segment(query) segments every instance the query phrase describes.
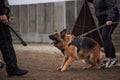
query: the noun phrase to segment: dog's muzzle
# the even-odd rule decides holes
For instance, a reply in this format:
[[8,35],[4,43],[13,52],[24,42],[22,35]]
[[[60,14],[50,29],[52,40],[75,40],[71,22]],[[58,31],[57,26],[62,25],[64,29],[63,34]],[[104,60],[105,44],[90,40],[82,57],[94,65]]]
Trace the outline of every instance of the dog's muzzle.
[[49,35],[49,39],[51,39],[52,40],[54,44],[56,44],[60,41],[53,35]]

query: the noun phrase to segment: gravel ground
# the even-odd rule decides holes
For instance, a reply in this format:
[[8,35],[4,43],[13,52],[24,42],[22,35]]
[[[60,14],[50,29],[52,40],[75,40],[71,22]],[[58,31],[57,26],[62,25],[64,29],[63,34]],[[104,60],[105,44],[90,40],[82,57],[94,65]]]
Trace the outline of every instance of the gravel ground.
[[[29,71],[29,73],[27,75],[21,76],[7,77],[5,69],[5,67],[2,69],[0,69],[0,80],[120,80],[120,66],[113,67],[109,69],[104,69],[100,70],[90,69],[83,70],[82,67],[84,66],[80,60],[73,62],[73,63],[70,68],[69,68],[64,72],[57,71],[57,67],[59,66],[62,61],[63,57],[61,53],[58,49],[54,47],[50,44],[27,44],[29,45],[25,47],[20,44],[14,44],[15,49],[18,61],[18,65],[22,68],[28,69]],[[120,55],[117,56],[119,60],[120,62]],[[1,55],[0,53],[0,58],[2,59]]]

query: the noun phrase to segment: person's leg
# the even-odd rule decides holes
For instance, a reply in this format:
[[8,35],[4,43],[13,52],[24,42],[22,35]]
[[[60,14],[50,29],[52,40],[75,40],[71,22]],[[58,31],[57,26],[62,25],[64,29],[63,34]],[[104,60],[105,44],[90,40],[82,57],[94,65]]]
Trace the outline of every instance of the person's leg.
[[116,53],[115,48],[112,41],[112,34],[117,25],[118,24],[115,25],[107,26],[102,29],[102,33],[103,43],[105,54],[106,60],[104,62],[106,67],[110,67],[109,66],[114,64],[117,62],[114,60],[111,61],[111,59],[116,59]]
[[0,47],[2,54],[4,60],[6,64],[6,70],[9,71],[15,68],[17,68],[17,61],[14,49],[11,43],[9,42],[3,41],[5,40],[0,40]]
[[3,41],[0,41],[0,47],[3,57],[4,60],[6,64],[6,69],[8,76],[11,76],[18,75],[18,76],[26,74],[28,71],[27,70],[23,70],[18,67],[17,65],[17,61],[14,49],[12,43],[8,42],[7,43]]
[[14,49],[12,44],[12,40],[10,32],[8,27],[1,23],[2,26],[0,26],[1,30],[1,36],[2,34],[0,41],[0,47],[2,54],[4,60],[6,64],[6,67],[7,71],[16,67],[17,67],[17,61]]
[[[106,57],[104,61],[103,62],[103,67],[108,66],[110,63],[111,58],[116,58],[116,54],[114,45],[113,44],[111,36],[113,32],[117,25],[116,23],[116,25],[108,26],[106,26],[101,29],[100,28],[100,32],[102,37],[102,44],[104,48],[105,56]],[[100,21],[99,22],[99,26],[103,25],[106,21],[104,20]]]
[[[116,57],[116,53],[115,48],[113,44],[113,42],[110,47],[110,51],[111,49],[110,54],[110,59],[111,57],[109,67],[113,67],[112,66],[117,64],[118,63],[118,59]],[[112,25],[112,26],[110,34],[112,35],[113,32],[117,25],[118,24],[116,24]],[[112,43],[112,38],[111,41]]]
[[113,26],[107,26],[103,28],[102,31],[103,44],[106,58],[111,58],[111,54],[115,54],[115,49],[112,42],[111,35],[113,30]]
[[3,26],[2,29],[2,38],[0,40],[0,47],[2,54],[4,60],[6,64],[6,70],[9,76],[10,74],[11,76],[14,75],[12,76],[17,75],[23,75],[27,73],[29,71],[25,70],[21,70],[17,65],[17,60],[14,48],[12,42],[12,40],[10,32],[8,27],[7,26]]
[[[118,24],[114,24],[116,25],[106,26],[101,29],[100,30],[101,35],[102,37],[102,41],[101,39],[102,43],[102,44],[104,48],[106,58],[109,58],[114,57],[115,58],[116,57],[115,52],[115,48],[113,44],[111,36],[113,32],[117,25]],[[100,26],[104,24],[105,24],[106,20],[101,20],[103,21],[99,21],[99,26]]]

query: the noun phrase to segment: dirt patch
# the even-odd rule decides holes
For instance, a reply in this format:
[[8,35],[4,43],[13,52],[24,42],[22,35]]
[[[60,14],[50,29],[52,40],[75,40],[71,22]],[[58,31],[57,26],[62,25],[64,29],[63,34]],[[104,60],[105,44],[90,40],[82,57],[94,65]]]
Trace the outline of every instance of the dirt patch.
[[[82,61],[76,61],[72,64],[70,68],[68,68],[65,72],[61,72],[56,70],[57,68],[60,64],[63,58],[63,57],[60,51],[54,47],[50,45],[46,44],[28,44],[27,48],[26,46],[25,48],[24,46],[17,44],[14,45],[15,48],[18,61],[19,66],[22,68],[28,69],[29,71],[29,72],[27,75],[23,76],[16,77],[18,76],[8,78],[6,75],[6,73],[5,68],[1,69],[0,72],[0,80],[120,80],[120,68],[119,66],[108,69],[97,70],[93,69],[88,69],[84,70],[82,69],[83,65],[81,62]],[[118,56],[119,60],[120,62],[120,56]]]

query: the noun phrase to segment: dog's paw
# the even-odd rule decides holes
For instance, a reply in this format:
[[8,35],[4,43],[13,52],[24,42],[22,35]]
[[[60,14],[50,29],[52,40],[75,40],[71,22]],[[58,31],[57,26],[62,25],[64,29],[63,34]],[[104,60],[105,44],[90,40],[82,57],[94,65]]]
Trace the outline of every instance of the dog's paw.
[[68,67],[63,67],[61,70],[61,72],[64,72],[67,68]]
[[61,70],[60,66],[59,68],[57,68],[58,71],[62,71]]
[[67,69],[61,69],[61,72],[63,72]]
[[61,72],[64,72],[66,70],[62,70],[61,68]]
[[61,67],[57,68],[57,70],[62,72],[66,70],[63,68],[59,68]]

